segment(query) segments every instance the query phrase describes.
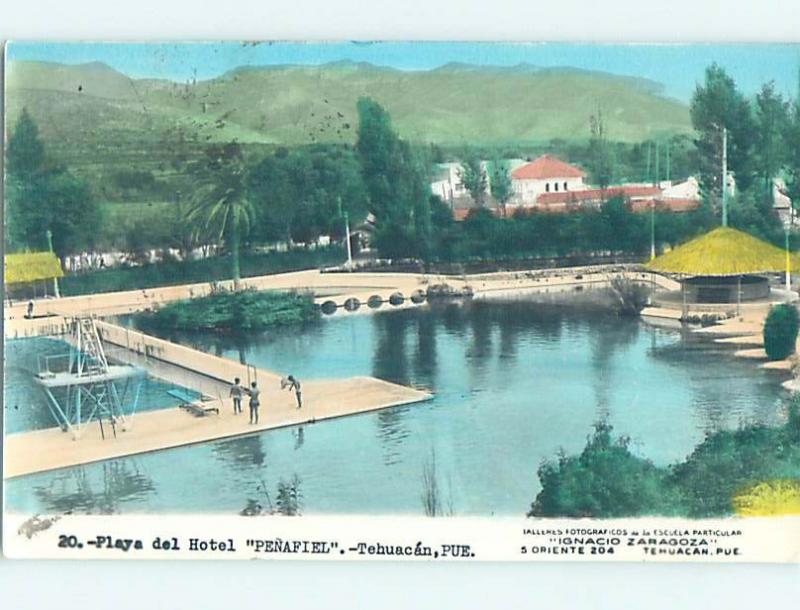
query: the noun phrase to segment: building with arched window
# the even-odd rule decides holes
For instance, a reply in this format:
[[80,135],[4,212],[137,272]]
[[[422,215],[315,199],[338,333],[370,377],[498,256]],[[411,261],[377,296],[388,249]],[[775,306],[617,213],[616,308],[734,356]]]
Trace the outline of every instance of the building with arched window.
[[538,196],[547,193],[578,191],[586,189],[584,181],[585,173],[579,168],[563,161],[552,155],[544,154],[533,161],[516,168],[511,175],[514,194],[513,203],[517,205],[535,205]]

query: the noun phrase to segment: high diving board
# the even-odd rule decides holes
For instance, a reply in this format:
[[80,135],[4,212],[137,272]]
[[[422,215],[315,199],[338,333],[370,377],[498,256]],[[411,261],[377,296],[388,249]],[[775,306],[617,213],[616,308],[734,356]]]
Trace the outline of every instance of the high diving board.
[[86,373],[82,375],[76,375],[67,371],[55,372],[43,371],[34,376],[36,382],[46,387],[51,388],[79,385],[85,385],[119,381],[129,378],[145,374],[144,370],[128,365],[108,365],[107,370],[95,373]]

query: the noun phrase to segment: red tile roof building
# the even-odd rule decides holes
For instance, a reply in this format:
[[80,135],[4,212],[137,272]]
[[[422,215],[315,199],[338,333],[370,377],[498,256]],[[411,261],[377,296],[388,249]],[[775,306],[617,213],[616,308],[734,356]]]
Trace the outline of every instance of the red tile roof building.
[[512,172],[512,179],[517,180],[538,180],[562,178],[582,178],[586,175],[582,170],[561,160],[554,156],[545,154],[531,162],[521,166]]
[[581,169],[565,162],[552,155],[542,155],[533,161],[519,167],[511,173],[512,187],[514,192],[512,203],[519,205],[531,205],[536,203],[539,196],[548,193],[560,193],[586,189],[583,179],[585,175]]
[[[486,207],[493,215],[511,217],[518,213],[564,213],[582,210],[599,209],[604,201],[616,197],[622,197],[627,201],[632,211],[639,212],[648,211],[653,208],[660,211],[686,212],[699,206],[699,192],[696,181],[692,178],[680,184],[663,183],[659,185],[641,184],[626,184],[610,186],[605,189],[589,188],[584,182],[585,173],[579,168],[551,155],[546,154],[511,171],[512,186],[514,193],[504,210],[492,205]],[[453,217],[459,221],[465,220],[475,208],[454,206]]]

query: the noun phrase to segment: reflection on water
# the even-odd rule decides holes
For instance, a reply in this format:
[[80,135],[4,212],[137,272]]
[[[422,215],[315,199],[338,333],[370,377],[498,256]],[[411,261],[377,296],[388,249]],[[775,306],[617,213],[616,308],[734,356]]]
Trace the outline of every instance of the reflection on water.
[[107,461],[92,467],[78,467],[67,469],[51,475],[35,475],[30,478],[42,481],[32,486],[33,493],[46,512],[57,513],[73,512],[91,514],[110,514],[118,512],[121,503],[133,501],[145,501],[149,495],[155,493],[156,488],[153,482],[140,468],[136,458]]
[[779,422],[780,376],[758,369],[753,363],[732,358],[730,349],[679,330],[655,329],[636,320],[620,319],[594,304],[536,303],[522,301],[449,303],[372,315],[340,316],[315,324],[245,338],[187,334],[168,337],[243,362],[305,379],[372,375],[395,382],[431,388],[436,394],[434,401],[413,405],[116,461],[130,469],[129,484],[105,485],[107,463],[11,480],[6,487],[9,506],[29,510],[85,510],[205,512],[239,513],[253,500],[268,506],[264,491],[274,495],[279,484],[297,475],[303,482],[304,513],[422,513],[421,496],[425,460],[435,453],[437,473],[456,514],[524,514],[539,488],[535,472],[543,459],[581,450],[594,422],[603,418],[632,440],[632,448],[661,465],[684,459],[708,432],[752,421],[774,424]]
[[226,462],[237,469],[244,467],[250,467],[259,468],[265,465],[266,461],[266,454],[263,445],[263,438],[259,435],[251,435],[231,441],[225,441],[213,444],[213,449],[214,453],[221,461]]
[[402,458],[404,440],[409,436],[410,432],[404,424],[404,420],[408,412],[410,407],[397,407],[399,408],[383,410],[376,413],[376,420],[379,439],[384,451],[383,462],[388,466],[396,463]]

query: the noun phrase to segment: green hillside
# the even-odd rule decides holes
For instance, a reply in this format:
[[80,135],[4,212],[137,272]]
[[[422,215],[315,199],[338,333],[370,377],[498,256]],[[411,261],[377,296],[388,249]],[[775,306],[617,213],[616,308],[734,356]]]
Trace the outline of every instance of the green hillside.
[[27,105],[47,139],[66,138],[79,148],[88,141],[121,143],[170,140],[170,130],[183,129],[185,138],[211,141],[237,139],[242,142],[296,144],[353,140],[356,128],[355,105],[358,96],[369,95],[387,107],[401,135],[409,139],[447,144],[476,143],[542,142],[552,139],[583,139],[587,137],[589,117],[599,105],[607,119],[610,138],[621,141],[638,141],[662,133],[686,133],[690,131],[688,108],[684,104],[660,96],[657,84],[643,80],[570,69],[494,68],[448,65],[435,70],[410,72],[340,61],[319,67],[289,66],[238,69],[212,80],[192,83],[131,79],[100,63],[71,66],[36,62],[13,62],[9,65],[7,83],[9,119],[12,125],[22,106]]
[[239,68],[212,80],[182,83],[150,79],[132,79],[99,62],[77,65],[16,61],[7,66],[6,91],[7,127],[12,128],[24,106],[37,123],[49,155],[89,181],[100,200],[123,203],[173,201],[191,189],[185,163],[203,153],[204,144],[237,140],[256,158],[267,148],[318,143],[353,143],[357,132],[356,101],[362,95],[372,96],[389,110],[399,134],[410,140],[448,145],[523,145],[537,151],[551,140],[570,141],[587,140],[590,115],[601,107],[611,140],[638,142],[657,135],[690,133],[688,106],[661,96],[659,84],[639,79],[573,69],[540,69],[530,66],[491,68],[452,64],[430,71],[409,72],[343,61],[318,67],[290,66]]

